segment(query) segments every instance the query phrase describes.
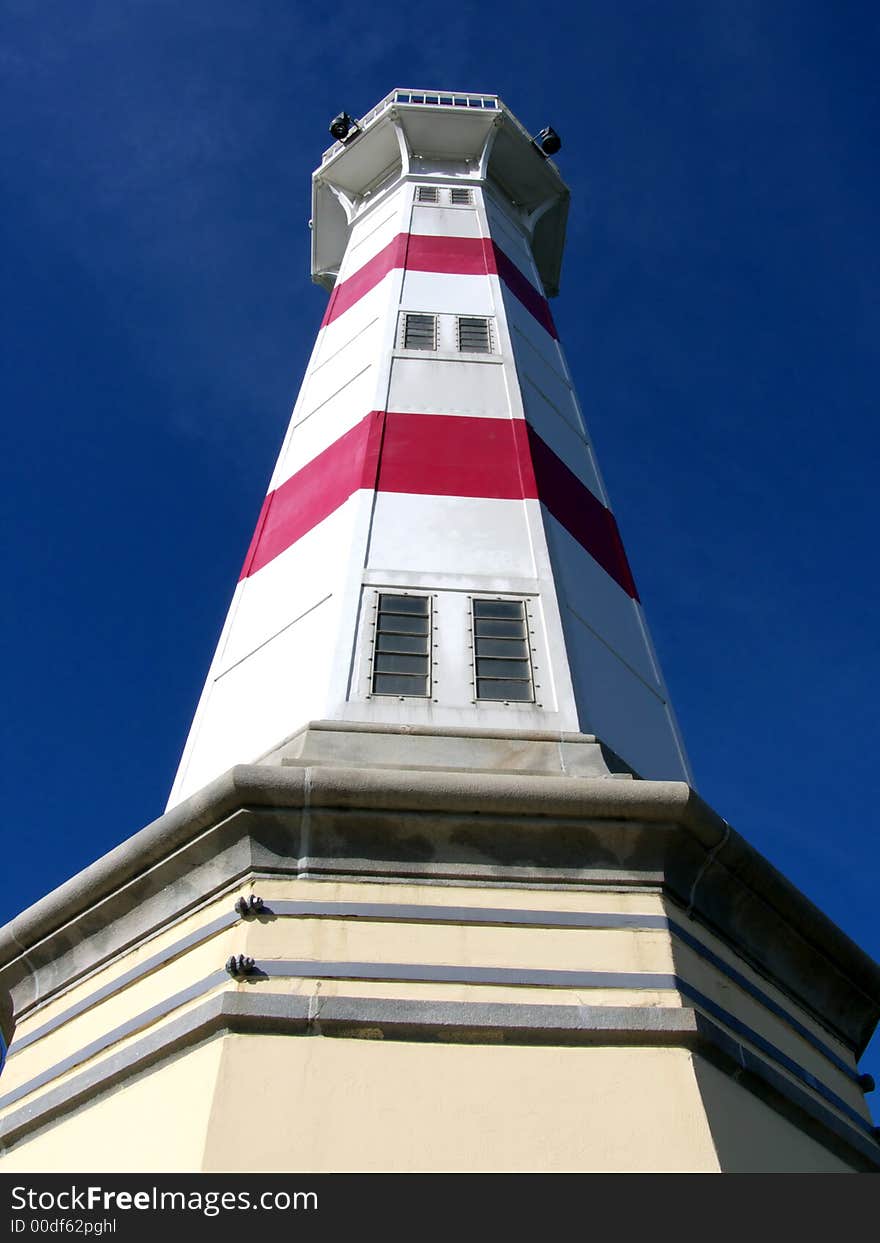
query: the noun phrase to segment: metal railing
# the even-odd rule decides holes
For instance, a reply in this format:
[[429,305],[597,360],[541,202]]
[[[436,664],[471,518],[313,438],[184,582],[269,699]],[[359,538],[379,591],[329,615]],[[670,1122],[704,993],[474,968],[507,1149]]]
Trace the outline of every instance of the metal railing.
[[[498,97],[491,94],[429,91],[404,88],[396,88],[362,117],[358,121],[359,129],[364,130],[383,113],[394,104],[423,106],[435,108],[482,109],[497,111],[502,110],[502,104]],[[342,150],[345,144],[341,142],[336,142],[322,154],[322,164]]]

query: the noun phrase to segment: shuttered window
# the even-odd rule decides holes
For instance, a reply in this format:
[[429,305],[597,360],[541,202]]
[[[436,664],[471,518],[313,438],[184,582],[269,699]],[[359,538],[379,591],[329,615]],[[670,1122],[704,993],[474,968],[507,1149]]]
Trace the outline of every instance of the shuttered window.
[[417,189],[417,201],[420,203],[433,204],[437,204],[439,200],[439,191],[437,186],[419,186]]
[[470,317],[460,316],[458,320],[458,343],[460,352],[472,352],[489,353],[492,349],[492,345],[489,319],[485,317]]
[[527,621],[524,602],[520,600],[474,599],[472,603],[473,640],[476,700],[532,702],[534,698],[529,650]]
[[378,595],[372,668],[372,694],[384,695],[427,697],[430,693],[429,675],[430,669],[430,599],[426,596],[381,593]]
[[450,192],[450,200],[453,205],[472,205],[472,191],[467,188],[452,188]]
[[407,313],[403,316],[403,348],[417,350],[433,350],[437,349],[436,338],[436,316],[431,314]]

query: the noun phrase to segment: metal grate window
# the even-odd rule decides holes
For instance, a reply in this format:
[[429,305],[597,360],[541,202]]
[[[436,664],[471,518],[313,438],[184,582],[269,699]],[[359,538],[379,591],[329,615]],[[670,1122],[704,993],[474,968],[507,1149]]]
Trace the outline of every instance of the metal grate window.
[[528,633],[524,602],[519,600],[473,599],[473,617],[475,683],[477,700],[534,702],[528,639]]
[[458,317],[458,335],[459,351],[464,352],[491,352],[492,346],[490,327],[490,320],[485,317],[463,317]]
[[471,205],[473,200],[471,188],[452,188],[450,192],[450,200],[453,205]]
[[429,693],[430,647],[430,601],[427,596],[399,595],[380,593],[378,597],[372,670],[372,694],[427,697]]
[[417,189],[417,202],[421,203],[436,204],[439,202],[439,191],[437,186],[419,186]]
[[431,314],[407,313],[403,316],[403,348],[418,350],[436,350],[436,316]]

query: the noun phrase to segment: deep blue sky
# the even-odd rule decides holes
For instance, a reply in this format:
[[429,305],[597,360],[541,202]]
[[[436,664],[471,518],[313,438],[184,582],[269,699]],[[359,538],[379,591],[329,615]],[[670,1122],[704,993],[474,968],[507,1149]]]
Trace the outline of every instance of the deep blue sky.
[[[558,163],[574,195],[561,294],[553,306],[703,796],[867,950],[878,957],[876,795],[878,648],[875,480],[878,456],[880,137],[880,12],[875,5],[813,0],[590,0],[574,15],[570,4],[353,5],[250,0],[4,0],[0,22],[0,225],[3,235],[3,498],[8,592],[3,612],[5,877],[0,888],[0,923],[160,814],[327,296],[308,281],[309,182],[335,111],[364,112],[395,86],[496,91],[531,130],[552,122],[564,139]],[[863,1061],[880,1082],[880,1051]]]

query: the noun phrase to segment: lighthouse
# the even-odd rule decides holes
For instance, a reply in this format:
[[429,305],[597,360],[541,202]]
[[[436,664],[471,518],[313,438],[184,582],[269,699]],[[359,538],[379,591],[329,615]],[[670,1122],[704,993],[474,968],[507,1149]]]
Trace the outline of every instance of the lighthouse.
[[[0,931],[0,1020],[10,1055],[0,1082],[0,1169],[63,1170],[74,1151],[79,1170],[376,1170],[839,1171],[880,1169],[880,1151],[857,1062],[880,1016],[880,969],[694,792],[692,772],[549,304],[559,288],[570,195],[554,159],[561,141],[551,126],[533,135],[494,94],[395,90],[361,118],[340,114],[312,182],[311,265],[329,298],[163,815]],[[241,1118],[260,1116],[244,1141]]]
[[495,96],[422,94],[397,90],[359,122],[339,118],[341,137],[326,153],[313,179],[312,277],[330,290],[329,302],[208,678],[171,797],[171,806],[237,762],[258,760],[313,720],[438,729],[594,735],[641,777],[689,780],[684,748],[548,303],[558,289],[570,193],[546,150],[555,139],[533,140]]

